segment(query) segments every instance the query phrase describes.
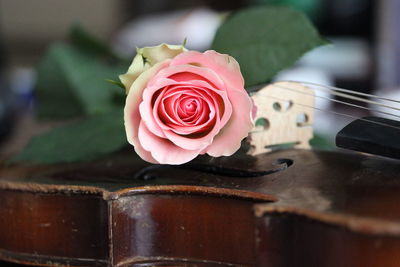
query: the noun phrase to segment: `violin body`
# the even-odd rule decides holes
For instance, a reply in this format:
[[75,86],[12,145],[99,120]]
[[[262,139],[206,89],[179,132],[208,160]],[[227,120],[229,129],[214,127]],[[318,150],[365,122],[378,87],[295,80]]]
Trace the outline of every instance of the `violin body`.
[[[358,154],[297,149],[290,149],[252,156],[238,154],[230,157],[214,159],[200,158],[196,162],[219,167],[208,172],[197,168],[178,168],[170,165],[157,169],[144,162],[122,153],[96,162],[45,166],[4,166],[0,171],[0,259],[20,264],[50,266],[293,266],[347,266],[351,267],[400,266],[400,164],[396,161]],[[223,168],[229,169],[229,175],[224,175]],[[277,169],[283,161],[285,166]],[[237,177],[231,170],[237,170]]]

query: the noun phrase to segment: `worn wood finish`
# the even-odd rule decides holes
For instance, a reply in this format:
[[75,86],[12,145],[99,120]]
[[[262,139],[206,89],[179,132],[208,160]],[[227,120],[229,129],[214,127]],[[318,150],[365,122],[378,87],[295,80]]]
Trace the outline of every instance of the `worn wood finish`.
[[378,235],[355,232],[337,226],[333,224],[328,224],[302,216],[299,216],[287,213],[283,214],[275,213],[277,214],[269,214],[259,221],[259,235],[263,237],[259,243],[258,266],[303,267],[315,266],[334,267],[376,267],[380,266],[391,267],[396,267],[400,266],[400,240],[399,236],[387,235]]
[[3,190],[0,195],[0,244],[0,257],[23,261],[27,260],[40,264],[44,264],[55,259],[61,263],[87,266],[104,265],[108,258],[108,228],[107,203],[101,197],[93,195],[50,194],[8,190]]
[[230,177],[183,168],[168,167],[149,169],[144,177],[151,179],[146,181],[134,175],[149,165],[124,154],[115,155],[107,159],[91,163],[70,164],[57,166],[15,166],[3,167],[0,172],[0,259],[28,264],[78,266],[304,266],[400,266],[400,164],[396,161],[362,155],[294,149],[253,156],[240,154],[230,157],[217,159],[199,158],[196,163],[255,171],[275,168],[276,159],[290,159],[294,163],[289,167],[268,175],[249,178]]
[[250,201],[189,195],[139,195],[128,197],[124,197],[113,202],[112,225],[113,238],[118,241],[113,245],[114,265],[122,264],[128,266],[133,263],[155,260],[168,262],[168,259],[180,259],[180,261],[194,264],[205,263],[219,265],[237,264],[251,266],[255,266],[256,250],[255,221]]

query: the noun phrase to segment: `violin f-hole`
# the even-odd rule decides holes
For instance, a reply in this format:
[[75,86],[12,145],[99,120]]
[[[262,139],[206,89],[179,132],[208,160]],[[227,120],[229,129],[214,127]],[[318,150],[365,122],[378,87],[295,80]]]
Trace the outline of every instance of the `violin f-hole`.
[[198,163],[189,163],[181,165],[151,165],[142,169],[136,173],[135,178],[142,180],[152,180],[157,178],[156,171],[162,170],[175,169],[183,169],[188,170],[221,176],[236,178],[251,178],[260,177],[268,175],[285,170],[293,164],[293,160],[285,158],[280,158],[272,162],[272,165],[277,167],[272,169],[262,170],[248,170],[244,169],[227,167],[219,165],[212,164]]

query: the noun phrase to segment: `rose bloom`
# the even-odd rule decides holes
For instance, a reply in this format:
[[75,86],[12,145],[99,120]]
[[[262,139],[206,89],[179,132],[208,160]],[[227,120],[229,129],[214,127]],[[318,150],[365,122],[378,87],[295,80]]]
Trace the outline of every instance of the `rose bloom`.
[[127,90],[127,95],[124,116],[127,139],[141,158],[151,163],[174,164],[182,164],[194,159],[197,155],[206,153],[211,156],[215,157],[231,155],[240,148],[241,140],[246,137],[253,126],[253,102],[244,88],[244,82],[239,65],[235,59],[227,55],[210,50],[203,53],[195,51],[187,51],[184,47],[163,44],[158,46],[138,49],[135,57],[127,73],[119,77]]

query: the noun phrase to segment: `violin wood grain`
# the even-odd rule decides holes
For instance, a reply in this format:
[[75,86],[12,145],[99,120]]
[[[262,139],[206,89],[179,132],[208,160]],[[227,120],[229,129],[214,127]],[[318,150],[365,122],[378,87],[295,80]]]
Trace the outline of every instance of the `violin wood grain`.
[[171,166],[147,170],[148,181],[134,175],[150,165],[121,153],[97,162],[48,166],[3,166],[0,170],[0,259],[21,264],[49,266],[286,266],[347,266],[351,267],[400,266],[400,165],[397,161],[357,154],[293,149],[254,156],[239,154],[232,157],[213,159],[201,157],[196,162],[251,171],[260,171],[276,167],[278,159],[291,159],[292,165],[271,174],[248,178],[227,176]]
[[37,264],[45,264],[49,262],[59,262],[60,264],[80,266],[104,266],[108,258],[109,244],[108,231],[107,202],[98,196],[91,195],[49,194],[4,190],[0,195],[0,244],[0,257],[12,259],[23,262],[27,261]]
[[124,197],[113,202],[112,225],[113,240],[120,240],[113,245],[114,264],[123,263],[125,267],[133,263],[145,262],[153,259],[168,261],[175,258],[183,262],[222,265],[237,264],[235,265],[255,266],[256,244],[255,219],[251,208],[252,203],[248,201],[201,196],[185,195],[172,196],[168,195],[138,195],[136,196]]
[[328,224],[302,216],[285,213],[267,214],[263,219],[258,221],[259,235],[262,237],[258,246],[258,259],[257,266],[269,266],[290,267],[294,266],[303,267],[315,266],[332,267],[376,267],[380,266],[391,267],[396,267],[400,266],[400,240],[398,236],[386,235],[376,235],[354,232],[342,227],[332,224]]

